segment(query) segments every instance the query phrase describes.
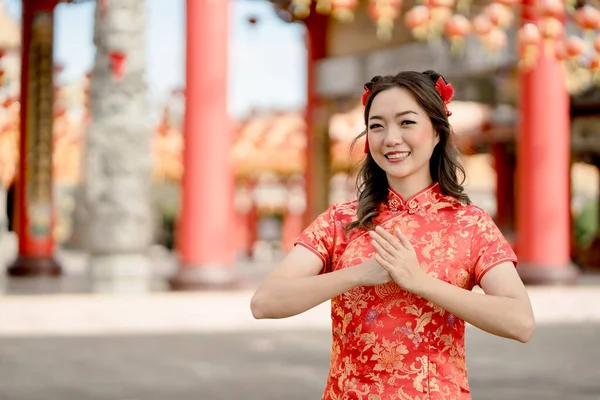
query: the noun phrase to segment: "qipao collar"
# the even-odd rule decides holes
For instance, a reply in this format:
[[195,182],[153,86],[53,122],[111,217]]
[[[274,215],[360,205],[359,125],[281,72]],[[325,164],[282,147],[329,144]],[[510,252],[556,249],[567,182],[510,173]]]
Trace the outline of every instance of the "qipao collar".
[[414,214],[426,208],[426,206],[437,202],[443,195],[437,181],[405,200],[400,194],[390,187],[389,190],[387,204],[387,208],[392,212],[404,211],[407,210],[409,214]]

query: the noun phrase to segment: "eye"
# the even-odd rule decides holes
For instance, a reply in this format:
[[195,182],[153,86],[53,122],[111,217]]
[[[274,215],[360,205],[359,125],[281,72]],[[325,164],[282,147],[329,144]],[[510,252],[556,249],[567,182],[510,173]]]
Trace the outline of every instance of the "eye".
[[407,120],[403,120],[401,123],[401,125],[408,125],[417,123],[415,121]]
[[383,125],[376,123],[369,125],[369,130],[373,130],[383,127],[381,126]]

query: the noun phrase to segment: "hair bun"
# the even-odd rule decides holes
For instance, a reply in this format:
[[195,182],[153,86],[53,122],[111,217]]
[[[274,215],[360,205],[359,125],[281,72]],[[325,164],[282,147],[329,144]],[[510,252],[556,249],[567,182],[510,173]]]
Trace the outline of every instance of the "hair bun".
[[372,90],[374,85],[381,82],[385,80],[385,77],[378,75],[376,76],[375,76],[368,82],[364,85],[364,86],[370,90]]
[[435,71],[431,70],[425,70],[427,71],[423,71],[422,74],[426,75],[433,83],[435,85],[440,77],[447,83],[446,79],[440,74]]

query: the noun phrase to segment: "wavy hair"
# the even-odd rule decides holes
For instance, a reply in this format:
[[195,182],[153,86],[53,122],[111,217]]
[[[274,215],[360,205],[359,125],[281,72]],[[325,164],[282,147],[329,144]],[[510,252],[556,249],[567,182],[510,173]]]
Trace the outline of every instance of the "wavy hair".
[[[365,126],[368,126],[368,118],[373,99],[380,93],[386,90],[397,87],[403,88],[411,92],[419,104],[429,117],[436,132],[439,136],[439,142],[435,147],[429,162],[430,174],[433,182],[438,182],[443,194],[450,196],[462,203],[467,204],[472,203],[464,190],[463,184],[466,177],[465,171],[459,161],[459,153],[452,140],[453,134],[442,98],[435,88],[435,83],[442,76],[434,71],[429,70],[424,72],[406,71],[401,72],[395,76],[376,76],[364,86],[371,91],[366,100],[364,112]],[[356,228],[373,229],[373,219],[379,215],[379,206],[387,200],[389,191],[387,177],[385,171],[379,167],[369,152],[360,166],[357,176],[357,186],[358,203],[356,219],[346,226],[347,231]],[[367,134],[367,127],[361,134],[353,140],[352,147],[362,137]]]

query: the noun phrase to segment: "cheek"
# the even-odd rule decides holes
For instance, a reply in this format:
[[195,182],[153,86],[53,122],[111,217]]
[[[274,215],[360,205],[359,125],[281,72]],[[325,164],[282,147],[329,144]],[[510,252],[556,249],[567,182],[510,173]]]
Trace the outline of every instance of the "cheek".
[[413,146],[416,146],[425,150],[429,150],[429,148],[432,148],[439,143],[439,135],[432,131],[428,129],[420,129],[422,130],[415,131],[412,140]]

